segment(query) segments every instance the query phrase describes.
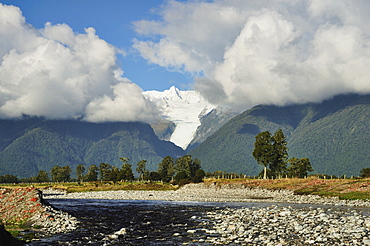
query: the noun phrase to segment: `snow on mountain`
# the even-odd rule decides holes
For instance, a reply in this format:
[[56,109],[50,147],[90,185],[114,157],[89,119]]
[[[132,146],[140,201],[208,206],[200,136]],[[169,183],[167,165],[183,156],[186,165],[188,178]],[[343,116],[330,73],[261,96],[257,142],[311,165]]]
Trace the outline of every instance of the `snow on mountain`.
[[201,124],[200,119],[203,115],[207,114],[217,106],[211,104],[207,101],[196,91],[181,91],[173,86],[169,89],[162,92],[158,91],[149,91],[143,92],[145,97],[155,103],[162,112],[162,116],[176,124],[173,134],[171,136],[170,141],[182,148],[185,149],[192,140],[196,131],[198,126]]

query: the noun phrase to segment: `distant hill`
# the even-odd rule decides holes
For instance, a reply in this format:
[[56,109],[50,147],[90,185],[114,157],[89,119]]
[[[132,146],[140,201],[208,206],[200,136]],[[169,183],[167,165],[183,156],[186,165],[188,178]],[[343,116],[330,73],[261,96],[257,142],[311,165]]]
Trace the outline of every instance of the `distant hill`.
[[276,106],[257,106],[233,118],[205,141],[197,147],[189,152],[193,157],[200,159],[205,170],[211,172],[218,170],[256,175],[263,169],[256,162],[252,156],[255,138],[258,133],[266,130],[272,133],[281,128],[287,138],[289,151],[289,157],[308,157],[311,161],[315,173],[322,173],[332,175],[359,175],[361,168],[370,167],[370,95],[356,95],[352,94],[338,96],[320,103],[312,103],[280,107]]
[[124,123],[120,122],[112,123],[93,123],[70,120],[48,120],[37,118],[27,118],[22,120],[0,120],[0,175],[9,174],[16,175],[21,178],[35,176],[39,170],[44,170],[49,171],[53,166],[58,165],[62,166],[69,165],[74,170],[77,165],[82,163],[87,165],[98,164],[103,162],[120,167],[123,163],[118,159],[121,157],[129,157],[135,171],[135,164],[144,159],[148,161],[148,170],[157,170],[157,165],[166,156],[180,157],[186,153],[183,150],[170,142],[159,140],[153,131],[150,125],[136,122],[130,123]]

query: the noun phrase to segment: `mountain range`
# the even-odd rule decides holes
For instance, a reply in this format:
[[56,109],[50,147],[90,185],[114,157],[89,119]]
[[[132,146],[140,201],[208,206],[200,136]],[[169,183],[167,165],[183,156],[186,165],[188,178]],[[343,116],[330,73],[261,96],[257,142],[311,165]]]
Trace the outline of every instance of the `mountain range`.
[[287,139],[290,157],[309,158],[316,173],[322,173],[330,175],[358,175],[362,168],[369,167],[370,125],[370,95],[361,95],[353,94],[337,96],[319,103],[296,104],[285,106],[260,105],[238,114],[228,109],[209,104],[196,93],[181,91],[174,87],[164,92],[147,92],[145,96],[162,107],[162,119],[151,125],[137,122],[118,122],[94,123],[75,120],[51,120],[35,117],[25,117],[19,120],[4,119],[0,120],[0,175],[9,174],[16,175],[21,178],[35,176],[39,170],[49,171],[55,165],[70,165],[73,171],[78,164],[92,165],[104,162],[118,167],[122,166],[120,157],[128,157],[133,165],[142,160],[147,160],[149,171],[157,170],[158,165],[165,156],[179,157],[188,154],[201,160],[202,167],[206,172],[223,171],[256,175],[263,169],[252,157],[253,146],[257,133],[268,130],[273,134],[277,129],[282,129]]
[[370,157],[370,95],[359,95],[351,94],[337,96],[319,103],[296,104],[283,107],[260,105],[244,112],[231,119],[216,132],[197,147],[189,152],[192,156],[201,160],[203,168],[207,171],[214,171],[218,170],[237,173],[243,173],[249,175],[257,175],[262,170],[262,166],[258,165],[252,156],[252,152],[254,147],[255,137],[259,132],[268,131],[272,134],[278,129],[282,129],[287,139],[289,151],[289,157],[309,158],[315,173],[341,176],[342,175],[359,175],[360,170],[366,167],[370,167],[369,161]]
[[171,156],[175,158],[183,156],[186,153],[181,148],[168,141],[159,140],[152,129],[148,124],[136,122],[93,123],[73,120],[48,120],[41,118],[26,118],[19,120],[0,120],[0,175],[9,174],[15,175],[21,178],[35,176],[39,170],[44,170],[49,171],[54,165],[64,166],[69,165],[73,171],[78,164],[86,164],[87,166],[92,164],[107,163],[118,167],[122,167],[122,162],[118,158],[125,157],[129,158],[134,170],[136,163],[144,159],[148,161],[147,168],[151,170],[156,170],[159,164],[165,156]]

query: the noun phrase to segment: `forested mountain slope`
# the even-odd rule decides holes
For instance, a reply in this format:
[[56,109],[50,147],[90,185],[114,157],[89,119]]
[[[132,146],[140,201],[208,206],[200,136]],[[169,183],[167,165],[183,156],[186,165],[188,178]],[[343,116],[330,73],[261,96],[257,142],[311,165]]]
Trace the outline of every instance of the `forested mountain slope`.
[[54,165],[64,166],[69,165],[74,171],[77,164],[84,164],[89,165],[102,163],[102,162],[121,167],[122,163],[118,158],[125,157],[130,158],[134,169],[137,162],[144,159],[148,161],[148,170],[157,170],[157,165],[166,156],[180,157],[185,154],[183,150],[172,143],[165,141],[161,141],[154,133],[150,125],[136,122],[128,123],[117,122],[115,123],[93,123],[70,120],[48,120],[37,118],[29,118],[21,120],[0,120],[0,175],[9,174],[16,175],[21,178],[35,176],[39,170],[49,171]]
[[352,94],[338,96],[320,103],[312,103],[280,107],[276,106],[257,106],[233,118],[210,137],[196,148],[188,153],[202,161],[202,167],[207,171],[213,172],[217,170],[254,175],[258,174],[263,168],[255,162],[252,153],[254,147],[255,135],[263,131],[269,131],[273,134],[278,129],[282,129],[288,141],[289,157],[301,158],[306,157],[310,159],[315,173],[323,173],[333,175],[358,175],[361,169],[365,167],[370,167],[370,95],[356,95]]

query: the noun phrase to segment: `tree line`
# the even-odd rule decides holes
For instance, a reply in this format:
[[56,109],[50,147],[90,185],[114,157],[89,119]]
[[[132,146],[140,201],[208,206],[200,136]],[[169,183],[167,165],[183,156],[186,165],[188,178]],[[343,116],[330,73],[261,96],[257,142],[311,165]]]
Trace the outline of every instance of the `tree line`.
[[[288,158],[288,153],[287,142],[282,130],[278,129],[273,135],[268,131],[261,132],[255,136],[254,150],[252,154],[256,161],[265,168],[260,174],[265,180],[267,177],[274,178],[291,177],[302,178],[307,177],[308,173],[313,171],[309,158]],[[172,182],[176,184],[183,184],[193,182],[201,182],[204,177],[241,178],[246,178],[247,176],[243,174],[227,173],[223,171],[216,171],[213,173],[205,173],[201,167],[201,163],[199,159],[193,160],[191,155],[186,155],[177,159],[170,156],[164,157],[161,163],[158,164],[158,170],[150,172],[147,168],[147,160],[140,160],[136,165],[136,170],[139,175],[138,180]],[[135,180],[131,163],[129,158],[124,157],[120,158],[122,165],[121,169],[106,163],[94,164],[87,167],[83,164],[79,164],[76,168],[77,182],[111,181],[115,182],[120,181],[131,181]],[[19,179],[16,176],[7,174],[0,177],[0,183],[37,182],[67,182],[72,180],[71,177],[72,169],[68,166],[61,167],[57,165],[51,168],[50,175],[45,170],[39,170],[37,175],[31,178]],[[370,177],[370,168],[363,168],[360,172],[360,177],[365,178]]]
[[[158,166],[158,170],[150,172],[147,168],[147,160],[140,160],[136,165],[136,170],[139,175],[138,180],[143,181],[156,181],[171,182],[182,185],[183,184],[193,182],[202,182],[202,181],[206,173],[201,169],[201,163],[199,159],[193,159],[191,155],[186,155],[176,159],[170,156],[166,156]],[[76,165],[76,182],[82,182],[107,181],[117,182],[118,181],[134,181],[135,177],[133,171],[133,164],[130,163],[130,159],[126,157],[119,158],[122,162],[121,168],[106,163],[94,164],[87,167],[83,164]],[[68,165],[63,167],[56,165],[51,168],[50,175],[45,170],[39,170],[37,175],[33,177],[19,180],[16,176],[8,175],[0,176],[0,183],[10,183],[27,182],[32,183],[51,182],[67,182],[72,180],[71,177],[72,169]]]

